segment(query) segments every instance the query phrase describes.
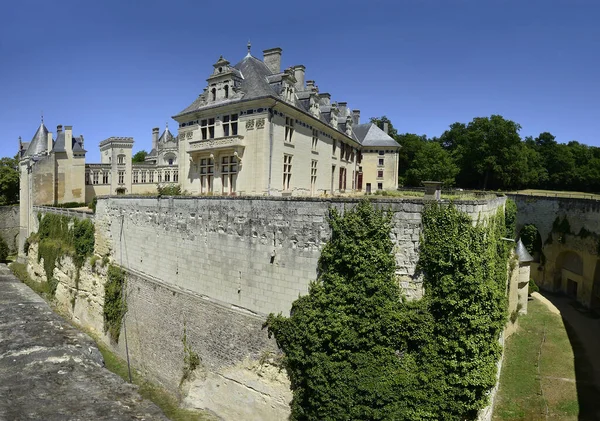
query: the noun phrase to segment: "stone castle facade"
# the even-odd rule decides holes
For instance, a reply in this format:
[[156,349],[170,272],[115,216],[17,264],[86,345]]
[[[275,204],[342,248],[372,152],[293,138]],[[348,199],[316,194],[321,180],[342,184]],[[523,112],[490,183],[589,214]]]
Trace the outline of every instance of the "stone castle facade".
[[74,136],[72,126],[57,126],[56,133],[50,133],[42,121],[30,142],[19,141],[22,222],[30,216],[30,206],[62,204],[70,202],[89,203],[95,197],[101,195],[157,193],[157,185],[176,184],[191,195],[234,195],[317,196],[396,189],[398,178],[398,153],[400,145],[373,123],[360,123],[360,110],[351,110],[346,102],[333,102],[330,94],[321,92],[314,81],[305,79],[305,66],[301,65],[281,70],[281,48],[264,50],[263,61],[251,55],[249,44],[247,55],[234,66],[222,57],[214,64],[203,92],[187,107],[173,117],[179,124],[177,136],[173,135],[167,127],[161,135],[158,128],[152,129],[152,149],[143,163],[132,163],[133,137],[112,137],[100,142],[101,163],[86,163],[83,136]]

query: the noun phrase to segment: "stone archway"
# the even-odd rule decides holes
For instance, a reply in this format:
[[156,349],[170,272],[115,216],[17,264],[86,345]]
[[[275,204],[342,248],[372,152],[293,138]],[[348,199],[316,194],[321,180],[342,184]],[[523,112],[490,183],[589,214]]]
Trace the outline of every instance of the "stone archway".
[[556,260],[554,277],[555,285],[555,289],[562,291],[572,298],[577,298],[583,282],[583,259],[577,252],[571,251],[565,251],[560,253]]

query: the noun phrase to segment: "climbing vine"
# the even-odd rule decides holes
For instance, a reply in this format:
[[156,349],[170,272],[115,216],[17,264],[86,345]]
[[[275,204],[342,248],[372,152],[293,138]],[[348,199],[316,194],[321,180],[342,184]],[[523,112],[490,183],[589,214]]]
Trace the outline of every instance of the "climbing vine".
[[185,322],[182,340],[184,355],[184,364],[183,373],[180,385],[186,380],[190,377],[191,373],[200,365],[200,359],[199,354],[193,351],[187,340],[187,327]]
[[123,318],[127,310],[126,298],[123,294],[125,287],[126,278],[125,273],[120,267],[113,265],[109,265],[107,272],[107,280],[105,284],[104,304],[103,308],[104,322],[104,331],[109,333],[112,340],[118,343]]
[[55,295],[58,280],[53,276],[57,261],[66,254],[72,257],[76,268],[75,280],[76,288],[78,290],[79,275],[86,258],[93,254],[95,240],[94,235],[94,225],[90,220],[73,218],[49,213],[44,215],[38,214],[39,228],[37,233],[32,235],[27,241],[27,249],[31,242],[38,242],[38,261],[44,260],[44,269],[51,296]]
[[496,382],[496,365],[501,351],[498,339],[507,318],[506,304],[507,261],[512,243],[501,240],[513,227],[505,225],[505,215],[501,211],[492,219],[475,225],[469,216],[460,212],[453,206],[427,205],[422,214],[423,232],[418,270],[423,274],[425,294],[422,300],[410,302],[402,299],[395,275],[395,262],[390,234],[391,214],[373,208],[369,202],[363,201],[354,209],[345,211],[343,215],[332,208],[329,217],[332,234],[321,255],[318,266],[318,280],[310,285],[308,295],[301,297],[293,303],[290,317],[270,314],[265,324],[285,354],[284,362],[293,391],[291,420],[356,419],[385,420],[457,420],[473,419],[478,411],[487,404],[487,394]]

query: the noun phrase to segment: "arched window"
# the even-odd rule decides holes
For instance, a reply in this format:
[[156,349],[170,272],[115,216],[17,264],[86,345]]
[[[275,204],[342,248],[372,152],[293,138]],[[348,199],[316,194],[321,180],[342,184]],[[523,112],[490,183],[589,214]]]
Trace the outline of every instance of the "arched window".
[[211,92],[212,96],[212,101],[215,101],[216,99],[216,88],[212,88]]
[[229,89],[228,85],[225,85],[224,88],[224,92],[225,98],[228,98],[229,94]]

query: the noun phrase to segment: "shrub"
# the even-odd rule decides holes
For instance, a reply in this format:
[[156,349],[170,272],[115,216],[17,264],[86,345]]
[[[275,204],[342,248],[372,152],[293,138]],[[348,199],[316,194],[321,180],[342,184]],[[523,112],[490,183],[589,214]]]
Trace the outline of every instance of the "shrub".
[[528,285],[528,294],[530,295],[534,292],[539,292],[539,288],[533,279],[530,279]]
[[158,194],[162,196],[176,196],[183,195],[186,193],[182,190],[180,185],[176,185],[170,184],[162,185],[158,184],[157,187]]
[[5,240],[0,235],[0,261],[6,261],[10,253],[10,250]]

